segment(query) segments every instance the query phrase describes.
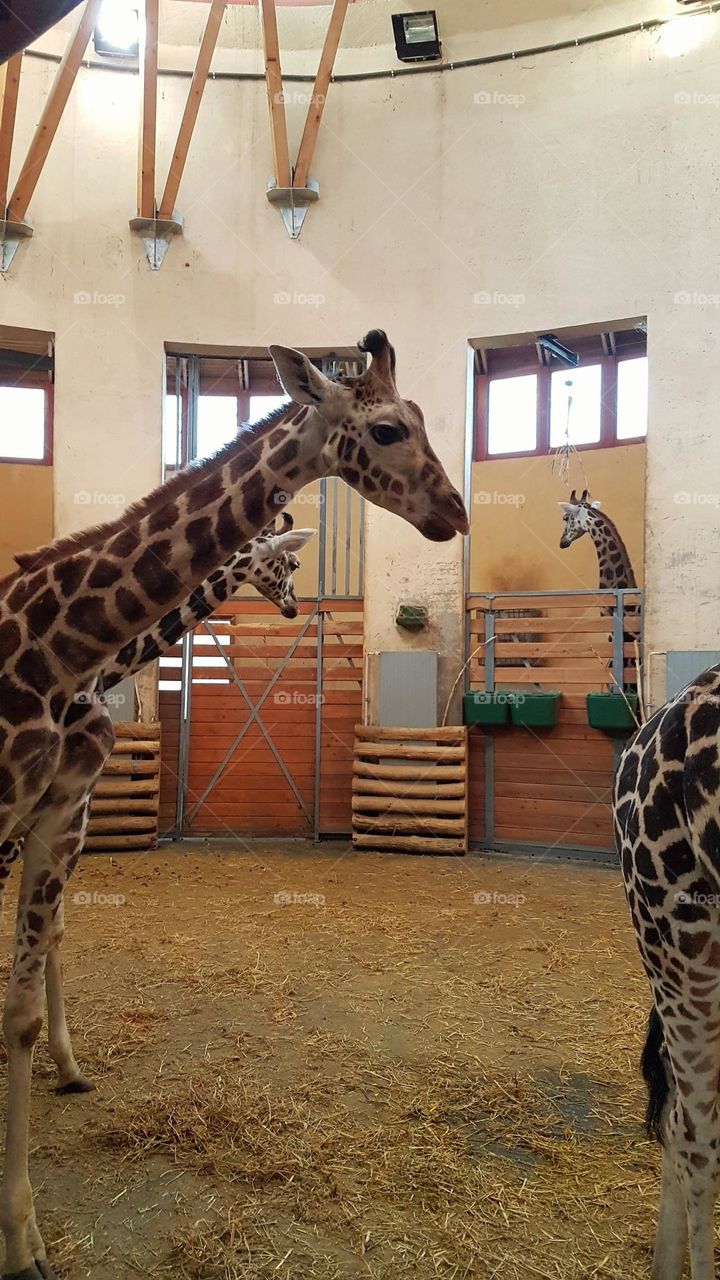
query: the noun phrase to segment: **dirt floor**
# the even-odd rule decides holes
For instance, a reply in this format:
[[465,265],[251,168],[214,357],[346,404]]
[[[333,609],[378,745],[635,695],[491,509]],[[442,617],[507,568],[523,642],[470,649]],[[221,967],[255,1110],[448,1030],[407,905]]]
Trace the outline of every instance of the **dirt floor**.
[[[90,1095],[59,1098],[53,1094],[53,1067],[43,1047],[36,1053],[31,1166],[40,1224],[62,1280],[169,1277],[197,1280],[353,1280],[357,1277],[505,1280],[628,1280],[647,1276],[658,1187],[658,1156],[642,1133],[643,1096],[636,1068],[649,1001],[616,871],[475,857],[462,860],[357,855],[338,849],[269,844],[239,851],[208,852],[197,846],[117,859],[85,857],[68,892],[65,977],[77,1058],[98,1086]],[[5,951],[9,948],[12,909],[3,918]]]

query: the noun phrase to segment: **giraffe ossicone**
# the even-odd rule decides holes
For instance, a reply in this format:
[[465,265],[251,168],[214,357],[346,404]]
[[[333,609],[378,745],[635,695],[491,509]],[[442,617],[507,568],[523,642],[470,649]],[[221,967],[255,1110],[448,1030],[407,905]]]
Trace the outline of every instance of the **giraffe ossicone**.
[[180,473],[114,521],[53,543],[24,560],[24,569],[0,582],[0,844],[20,832],[25,838],[13,962],[2,1018],[8,1065],[8,1100],[0,1217],[6,1248],[5,1275],[31,1280],[49,1274],[45,1248],[36,1224],[28,1166],[30,1089],[33,1048],[42,1025],[44,983],[48,954],[56,952],[63,933],[62,894],[81,849],[87,821],[87,798],[113,744],[113,727],[105,707],[78,701],[78,695],[92,691],[101,669],[129,644],[163,619],[167,630],[177,625],[184,602],[278,513],[293,494],[322,475],[336,474],[374,503],[404,517],[427,538],[441,542],[470,529],[465,507],[428,442],[421,409],[396,391],[394,352],[384,332],[374,329],[360,344],[371,356],[369,368],[357,378],[328,379],[300,352],[280,346],[270,350],[291,403],[247,429],[215,456]]

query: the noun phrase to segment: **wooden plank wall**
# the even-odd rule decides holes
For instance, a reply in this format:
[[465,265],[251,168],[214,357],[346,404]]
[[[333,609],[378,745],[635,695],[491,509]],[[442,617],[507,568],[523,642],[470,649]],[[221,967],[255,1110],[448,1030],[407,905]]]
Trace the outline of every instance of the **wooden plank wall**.
[[[189,833],[306,836],[311,833],[315,785],[317,665],[318,627],[314,618],[259,712],[302,798],[308,818],[296,798],[257,723],[250,725],[224,772],[189,825]],[[362,600],[329,600],[319,603],[323,618],[323,677],[321,711],[321,748],[320,829],[329,833],[351,831],[351,793],[354,726],[361,717],[363,657]],[[195,630],[187,807],[190,812],[250,714],[247,706],[204,625]],[[249,598],[236,598],[220,608],[211,621],[252,701],[256,703],[283,662],[314,608],[313,602],[301,602],[298,620],[284,620],[269,603]],[[179,684],[179,645],[161,663],[161,682],[175,685],[160,691],[160,715],[163,726],[163,765],[161,785],[161,827],[168,829],[174,821],[178,750]]]
[[[490,606],[495,614],[495,659],[503,662],[495,668],[495,689],[562,692],[557,723],[551,730],[514,727],[491,730],[494,747],[494,843],[521,842],[557,847],[613,849],[610,798],[614,767],[613,738],[587,725],[585,694],[613,687],[610,670],[612,618],[607,615],[608,598],[590,593],[581,596],[558,593],[550,597],[494,597]],[[470,733],[470,840],[485,839],[484,782],[485,733],[475,727]],[[638,684],[633,637],[640,634],[640,614],[627,610],[624,622],[626,637],[623,682],[626,687]],[[488,600],[470,596],[470,654],[484,642]],[[470,689],[485,689],[485,649],[481,647],[470,663]],[[533,617],[498,617],[499,612],[524,609],[533,610]]]

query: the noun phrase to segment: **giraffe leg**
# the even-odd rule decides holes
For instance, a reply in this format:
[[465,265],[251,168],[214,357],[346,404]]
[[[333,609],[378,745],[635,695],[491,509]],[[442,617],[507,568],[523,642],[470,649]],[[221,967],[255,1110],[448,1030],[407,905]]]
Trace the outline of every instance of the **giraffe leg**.
[[61,910],[63,890],[72,871],[83,838],[86,819],[85,799],[75,810],[64,808],[43,810],[25,843],[23,872],[19,898],[13,966],[7,990],[3,1018],[3,1026],[8,1062],[8,1093],[5,1154],[0,1195],[0,1225],[4,1233],[6,1250],[4,1280],[51,1280],[53,1273],[48,1264],[43,1241],[36,1225],[28,1165],[31,1081],[33,1050],[43,1022],[43,984],[48,953],[59,941],[56,919]]
[[60,942],[64,932],[64,906],[62,900],[56,916],[57,941],[49,948],[46,963],[45,979],[48,1017],[48,1050],[57,1067],[58,1075],[56,1090],[57,1094],[85,1093],[93,1090],[95,1086],[82,1073],[74,1056],[71,1039],[66,1019],[60,951]]
[[[682,1274],[678,1256],[683,1235],[679,1211],[680,1196],[684,1202],[691,1268],[691,1280],[715,1280],[714,1249],[714,1208],[720,1180],[720,1115],[717,1098],[718,1063],[720,1059],[720,1044],[702,1028],[694,1037],[694,1043],[703,1047],[701,1061],[689,1069],[685,1056],[669,1043],[668,1048],[678,1089],[667,1113],[663,1162],[663,1183],[658,1243],[664,1252],[655,1254],[653,1280],[677,1280]],[[670,1238],[674,1223],[679,1234],[674,1239]]]
[[683,1191],[671,1156],[664,1150],[662,1160],[662,1177],[660,1205],[655,1240],[651,1280],[683,1280],[688,1235],[688,1221]]

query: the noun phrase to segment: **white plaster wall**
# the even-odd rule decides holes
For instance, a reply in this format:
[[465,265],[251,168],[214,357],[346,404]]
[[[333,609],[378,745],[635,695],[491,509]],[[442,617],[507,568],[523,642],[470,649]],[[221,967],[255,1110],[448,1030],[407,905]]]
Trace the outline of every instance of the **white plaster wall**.
[[[299,242],[290,242],[263,195],[272,161],[263,84],[216,81],[208,86],[179,201],[185,220],[185,238],[172,246],[160,273],[151,273],[127,223],[135,199],[136,77],[83,69],[31,208],[36,234],[0,285],[0,322],[52,329],[57,334],[56,499],[58,533],[104,515],[101,503],[78,505],[75,494],[139,496],[159,475],[162,342],[262,345],[271,341],[308,345],[350,343],[370,326],[384,325],[397,345],[400,387],[423,406],[432,442],[458,484],[463,475],[467,339],[648,314],[651,374],[646,570],[648,649],[717,647],[718,610],[720,472],[718,310],[717,224],[719,102],[716,98],[720,16],[702,18],[704,41],[693,51],[671,60],[651,33],[472,70],[331,86],[313,171],[322,188]],[[462,545],[431,546],[402,521],[373,509],[368,516],[367,643],[370,650],[410,645],[393,625],[394,607],[403,598],[429,604],[445,692],[456,672],[462,643]],[[595,4],[553,1],[437,0],[447,56],[459,57],[550,42],[676,11],[674,0]],[[396,65],[388,40],[392,3],[352,5],[341,70]],[[199,4],[164,4],[163,65],[185,65],[204,12]],[[293,70],[314,70],[325,8],[281,13],[282,38],[294,44]],[[26,58],[19,134],[28,139],[54,68]],[[161,178],[187,89],[185,80],[166,78],[160,83]],[[257,15],[240,7],[228,19],[246,47],[240,55],[225,34],[222,56],[237,67],[257,64]],[[323,295],[321,305],[277,303],[277,293]],[[291,136],[299,136],[304,108],[288,106]],[[655,696],[663,693],[662,663],[656,662]],[[94,304],[74,301],[78,291],[101,296]],[[480,291],[496,300],[476,303]],[[114,307],[102,295],[124,298]]]

